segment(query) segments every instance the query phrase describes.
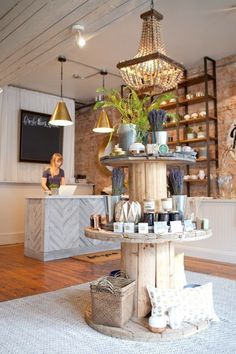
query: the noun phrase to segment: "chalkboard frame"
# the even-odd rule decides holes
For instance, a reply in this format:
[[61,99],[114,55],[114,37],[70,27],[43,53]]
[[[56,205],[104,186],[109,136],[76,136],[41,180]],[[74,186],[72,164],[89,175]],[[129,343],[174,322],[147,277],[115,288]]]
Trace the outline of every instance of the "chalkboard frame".
[[51,115],[43,113],[33,111],[25,110],[20,110],[20,137],[19,160],[21,162],[44,163],[49,163],[51,158],[52,154],[57,152],[62,154],[63,148],[63,127],[57,127],[48,125]]

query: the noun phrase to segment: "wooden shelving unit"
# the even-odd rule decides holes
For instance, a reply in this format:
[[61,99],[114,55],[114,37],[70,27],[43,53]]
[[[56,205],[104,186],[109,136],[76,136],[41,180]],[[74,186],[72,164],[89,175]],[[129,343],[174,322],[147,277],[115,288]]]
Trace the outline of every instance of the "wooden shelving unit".
[[[167,143],[171,147],[177,145],[188,145],[195,149],[206,146],[206,158],[197,159],[197,162],[204,164],[204,169],[206,173],[206,179],[203,181],[206,186],[206,195],[211,196],[210,176],[213,167],[215,170],[218,166],[218,138],[217,115],[217,99],[216,76],[216,64],[214,60],[208,57],[204,57],[204,74],[194,77],[188,79],[186,71],[186,78],[177,86],[176,91],[177,101],[173,103],[168,103],[162,106],[163,109],[168,110],[176,110],[176,113],[181,117],[190,112],[193,105],[202,104],[201,109],[196,111],[206,111],[206,117],[191,118],[187,120],[182,118],[177,122],[173,122],[167,123],[166,128],[169,130],[176,130],[176,140]],[[187,128],[191,126],[193,128],[198,126],[199,123],[203,126],[206,136],[202,138],[187,139]],[[193,98],[187,100],[186,95],[193,92],[194,91],[200,91],[205,95],[198,97],[194,96]],[[192,181],[187,182],[187,194],[191,197],[191,189]],[[191,167],[187,166],[187,174],[191,176]],[[194,85],[198,85],[197,89],[191,90]],[[199,180],[192,184],[200,183],[204,183]]]

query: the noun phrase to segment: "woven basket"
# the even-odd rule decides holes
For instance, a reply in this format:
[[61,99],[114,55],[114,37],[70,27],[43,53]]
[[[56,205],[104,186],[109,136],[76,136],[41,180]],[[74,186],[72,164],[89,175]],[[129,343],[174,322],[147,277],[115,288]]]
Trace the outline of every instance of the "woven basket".
[[113,277],[109,276],[107,277],[101,278],[91,283],[90,284],[91,293],[92,301],[92,318],[95,323],[109,326],[118,327],[122,327],[131,317],[133,313],[135,282],[133,280],[121,277]]

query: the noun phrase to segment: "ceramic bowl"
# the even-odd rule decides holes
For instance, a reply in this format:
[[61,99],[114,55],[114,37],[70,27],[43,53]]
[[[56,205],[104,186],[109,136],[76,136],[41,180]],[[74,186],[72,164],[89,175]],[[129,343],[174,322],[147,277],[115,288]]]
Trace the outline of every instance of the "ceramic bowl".
[[190,100],[194,98],[194,95],[192,94],[187,94],[186,97],[186,99]]
[[171,103],[175,103],[176,102],[176,98],[172,98],[168,101]]
[[167,103],[167,101],[163,101],[162,100],[161,105],[166,105]]
[[190,174],[190,179],[195,180],[199,179],[198,178],[198,176],[193,174],[191,176]]
[[189,152],[193,149],[189,146],[183,146],[182,149],[183,152]]
[[194,119],[198,118],[198,113],[195,112],[191,114],[191,118]]
[[201,111],[200,113],[199,111],[199,116],[203,118],[206,117],[206,111]]
[[204,93],[200,91],[196,92],[195,96],[198,97],[203,97],[204,95]]
[[185,120],[189,120],[191,118],[190,114],[185,114],[184,117]]
[[205,138],[206,136],[207,135],[203,132],[199,132],[198,134],[197,132],[197,138]]

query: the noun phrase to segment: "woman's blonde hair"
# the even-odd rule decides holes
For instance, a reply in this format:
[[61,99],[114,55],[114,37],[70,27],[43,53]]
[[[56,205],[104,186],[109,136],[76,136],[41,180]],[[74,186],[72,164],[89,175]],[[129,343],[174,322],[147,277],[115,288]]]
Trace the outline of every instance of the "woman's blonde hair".
[[63,162],[63,156],[59,153],[54,153],[51,158],[50,163],[50,167],[51,173],[54,177],[56,170],[55,162],[56,160],[61,162],[62,164]]

